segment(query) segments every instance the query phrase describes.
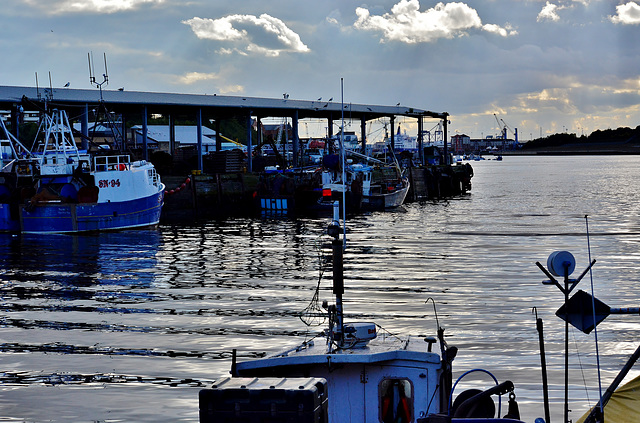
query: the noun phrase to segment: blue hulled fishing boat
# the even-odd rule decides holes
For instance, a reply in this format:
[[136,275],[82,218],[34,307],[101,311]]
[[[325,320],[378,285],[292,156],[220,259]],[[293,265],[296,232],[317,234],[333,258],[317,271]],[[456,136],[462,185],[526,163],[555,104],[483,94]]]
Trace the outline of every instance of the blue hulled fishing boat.
[[[5,197],[10,199],[8,209],[15,211],[3,213],[4,230],[17,230],[28,233],[70,233],[150,227],[158,225],[164,196],[164,187],[153,165],[145,161],[131,161],[129,156],[120,154],[91,154],[77,147],[66,113],[61,109],[43,115],[33,148],[22,157],[17,157],[4,167]],[[12,186],[6,181],[14,181]]]

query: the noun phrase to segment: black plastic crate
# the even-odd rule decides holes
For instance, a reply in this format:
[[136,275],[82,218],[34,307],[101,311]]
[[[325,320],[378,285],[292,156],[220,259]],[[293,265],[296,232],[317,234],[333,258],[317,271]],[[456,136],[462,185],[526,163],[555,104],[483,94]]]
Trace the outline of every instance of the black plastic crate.
[[227,377],[216,380],[211,389],[204,389],[199,392],[200,423],[208,423],[327,423],[328,404],[327,399],[327,383],[325,379],[319,378],[233,378]]

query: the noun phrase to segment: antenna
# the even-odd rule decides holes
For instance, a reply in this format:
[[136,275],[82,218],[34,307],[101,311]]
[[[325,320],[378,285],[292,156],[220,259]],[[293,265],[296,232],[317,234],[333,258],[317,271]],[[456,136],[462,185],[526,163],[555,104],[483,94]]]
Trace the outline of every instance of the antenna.
[[93,52],[88,52],[88,60],[90,83],[100,90],[100,104],[95,115],[95,123],[93,129],[93,135],[95,138],[95,132],[98,125],[101,113],[103,113],[106,120],[111,128],[113,135],[115,148],[118,149],[125,147],[126,136],[122,134],[106,108],[103,98],[102,85],[108,85],[109,80],[108,75],[107,58],[105,53],[103,53],[104,67],[103,79],[101,83],[96,80],[95,63],[93,59]]
[[95,79],[94,74],[92,70],[92,66],[91,53],[88,53],[88,65],[89,69],[90,83],[93,85],[95,83]]
[[36,89],[37,93],[37,97],[39,101],[41,100],[41,96],[39,91],[39,87],[38,78],[37,72],[35,72]]
[[88,53],[90,83],[100,90],[100,101],[103,102],[102,90],[102,86],[106,84],[108,85],[108,77],[107,66],[106,53],[103,53],[105,71],[102,82],[98,83],[95,76],[95,70],[93,56],[92,52]]

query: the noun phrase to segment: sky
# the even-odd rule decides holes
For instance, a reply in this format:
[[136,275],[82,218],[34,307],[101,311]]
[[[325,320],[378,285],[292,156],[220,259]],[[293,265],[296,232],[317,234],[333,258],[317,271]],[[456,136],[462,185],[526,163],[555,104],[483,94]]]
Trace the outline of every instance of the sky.
[[[98,81],[103,72],[103,54],[107,56],[109,83],[106,89],[243,96],[305,100],[330,99],[351,103],[406,106],[450,114],[449,135],[464,134],[474,138],[498,134],[506,123],[510,137],[516,127],[521,141],[561,132],[587,135],[595,130],[640,125],[640,0],[475,0],[444,2],[421,0],[357,0],[236,0],[1,0],[0,19],[0,85],[35,86],[36,72],[40,86],[49,86],[49,74],[53,87],[90,88],[87,54],[92,52]],[[326,122],[301,122],[300,137],[326,132]],[[399,120],[401,129],[415,136],[415,120]],[[381,136],[371,123],[371,139]],[[426,121],[425,130],[438,123]]]

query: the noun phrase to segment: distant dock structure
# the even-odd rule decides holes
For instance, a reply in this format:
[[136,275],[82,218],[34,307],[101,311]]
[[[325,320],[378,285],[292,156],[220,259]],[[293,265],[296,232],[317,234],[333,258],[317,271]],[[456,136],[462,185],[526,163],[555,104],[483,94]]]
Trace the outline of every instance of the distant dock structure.
[[[150,116],[163,116],[169,123],[169,151],[175,152],[176,119],[186,119],[195,121],[197,129],[197,170],[203,170],[204,123],[213,123],[216,134],[220,134],[220,122],[226,119],[242,119],[246,125],[246,136],[245,143],[248,152],[265,141],[261,139],[263,120],[273,118],[289,118],[292,123],[292,142],[293,164],[298,163],[300,155],[299,146],[299,123],[305,119],[325,119],[328,139],[334,136],[334,122],[340,120],[343,115],[351,121],[360,121],[360,137],[363,153],[367,143],[366,124],[371,121],[382,118],[388,119],[390,124],[389,141],[393,149],[396,120],[400,117],[417,119],[417,135],[421,162],[425,161],[422,145],[424,119],[442,119],[445,140],[447,136],[448,113],[432,111],[397,105],[393,106],[358,104],[318,100],[295,100],[286,95],[279,99],[242,96],[230,96],[211,94],[184,94],[128,91],[123,89],[109,90],[84,89],[0,86],[0,112],[10,116],[11,129],[15,136],[25,114],[36,113],[45,101],[54,107],[65,110],[80,123],[80,131],[87,139],[90,135],[90,116],[101,107],[120,117],[118,123],[122,129],[120,142],[127,143],[127,120],[139,123],[141,158],[148,159],[150,150],[148,133]],[[222,151],[223,138],[216,136],[215,151]],[[252,155],[248,154],[247,171],[252,172]],[[254,139],[252,128],[257,125],[257,139]],[[443,156],[448,157],[447,146],[445,142]]]

